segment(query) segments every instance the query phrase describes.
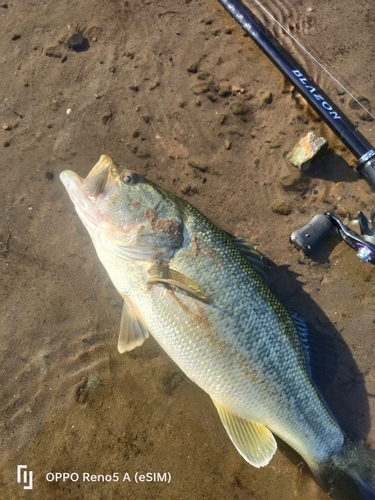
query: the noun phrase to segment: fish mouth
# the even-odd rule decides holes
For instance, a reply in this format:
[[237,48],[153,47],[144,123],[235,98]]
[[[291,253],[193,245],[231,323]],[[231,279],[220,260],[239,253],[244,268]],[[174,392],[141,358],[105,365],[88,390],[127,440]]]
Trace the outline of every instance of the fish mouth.
[[77,212],[81,219],[97,226],[103,222],[102,215],[97,205],[97,202],[105,199],[116,181],[118,173],[118,168],[111,158],[106,155],[101,155],[99,160],[84,179],[74,172],[70,170],[65,170],[60,173],[60,178],[75,206]]
[[[95,245],[126,259],[146,260],[162,258],[174,251],[182,243],[181,221],[180,216],[168,206],[159,209],[163,202],[163,194],[157,191],[154,185],[142,182],[143,178],[134,172],[125,170],[123,166],[117,165],[108,155],[102,155],[99,160],[90,171],[86,178],[81,177],[73,171],[65,170],[60,173],[60,178],[75,206],[75,210],[91,236]],[[136,184],[135,189],[130,186]]]

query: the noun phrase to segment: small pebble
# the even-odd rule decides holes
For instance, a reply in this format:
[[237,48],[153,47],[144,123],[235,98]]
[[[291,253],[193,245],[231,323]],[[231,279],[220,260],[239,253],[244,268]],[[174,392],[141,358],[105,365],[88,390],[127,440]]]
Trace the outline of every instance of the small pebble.
[[374,121],[374,119],[372,115],[365,111],[364,111],[360,113],[359,116],[361,120],[370,122]]
[[213,103],[217,101],[217,97],[214,95],[210,93],[208,95],[207,93],[207,97],[212,103],[213,101]]
[[188,184],[184,186],[180,190],[182,194],[187,195],[192,195],[198,193],[198,191],[197,187],[190,185],[192,184]]
[[221,85],[219,86],[218,95],[220,95],[218,96],[225,97],[231,94],[232,92],[232,90],[230,86],[228,85]]
[[86,40],[81,32],[80,32],[73,34],[67,41],[67,47],[75,51],[79,51],[84,49],[86,44],[87,44],[87,40]]
[[61,58],[63,53],[62,49],[61,47],[57,45],[58,46],[50,46],[45,48],[44,51],[45,55],[49,57]]
[[292,207],[290,203],[286,201],[281,200],[277,200],[279,201],[275,201],[272,205],[271,208],[274,213],[277,213],[283,215],[289,215],[292,211]]
[[200,80],[206,80],[210,77],[210,73],[202,71],[197,74],[197,78]]
[[233,102],[230,107],[231,110],[234,115],[243,115],[249,112],[249,106],[243,103],[239,102]]
[[93,27],[90,27],[87,33],[88,38],[95,42],[98,40],[98,36],[102,33],[102,29],[101,28],[96,26],[91,26]]
[[362,109],[362,105],[363,106],[367,108],[371,107],[370,106],[370,100],[363,96],[359,96],[355,99],[352,98],[349,103],[350,108],[355,109]]
[[265,92],[262,98],[262,100],[264,104],[268,104],[272,103],[273,98],[273,94],[270,92]]
[[208,91],[210,87],[210,86],[208,83],[204,82],[200,83],[199,83],[193,86],[191,89],[195,95],[199,95]]
[[136,156],[139,158],[144,159],[150,158],[150,153],[140,150],[142,151],[137,150]]
[[289,173],[283,176],[279,181],[280,186],[287,191],[293,190],[291,191],[303,191],[307,186],[307,180],[306,175],[299,170],[291,169]]
[[102,123],[105,125],[107,125],[111,120],[113,116],[112,112],[109,112],[102,115]]
[[236,86],[237,85],[232,85],[231,90],[232,88],[232,92],[237,93],[244,93],[245,91],[246,90],[242,87]]
[[187,71],[191,73],[197,73],[198,69],[198,65],[195,63],[192,64],[187,67]]
[[227,115],[224,113],[223,113],[219,115],[218,119],[218,123],[221,125],[225,123],[227,118]]
[[349,210],[344,206],[340,204],[338,204],[335,211],[338,216],[344,219],[352,220],[351,219],[351,214]]

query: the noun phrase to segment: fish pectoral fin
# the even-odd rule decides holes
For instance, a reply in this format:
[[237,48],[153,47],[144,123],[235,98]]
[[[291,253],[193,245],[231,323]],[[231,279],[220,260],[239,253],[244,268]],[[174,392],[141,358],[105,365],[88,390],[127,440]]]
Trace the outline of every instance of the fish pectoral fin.
[[181,289],[199,299],[205,302],[210,302],[211,300],[209,296],[202,287],[194,281],[183,274],[164,265],[158,263],[154,263],[148,271],[150,278],[148,279],[148,283],[153,283],[162,282]]
[[237,416],[230,412],[219,402],[213,400],[222,422],[231,440],[238,451],[250,464],[256,467],[262,467],[268,464],[277,449],[277,444],[273,435],[264,425],[249,421]]
[[133,307],[124,300],[124,301],[121,319],[120,330],[118,341],[118,349],[120,353],[132,350],[137,347],[142,345],[149,336],[149,333],[147,328],[139,319],[134,311]]

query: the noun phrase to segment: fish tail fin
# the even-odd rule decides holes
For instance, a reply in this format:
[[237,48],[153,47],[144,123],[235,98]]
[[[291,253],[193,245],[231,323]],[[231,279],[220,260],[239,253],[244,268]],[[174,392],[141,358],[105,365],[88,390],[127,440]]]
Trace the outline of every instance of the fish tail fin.
[[316,472],[317,479],[333,499],[342,500],[368,500],[375,499],[375,451],[369,448],[364,441],[356,442],[346,440],[339,453],[332,456],[320,466]]

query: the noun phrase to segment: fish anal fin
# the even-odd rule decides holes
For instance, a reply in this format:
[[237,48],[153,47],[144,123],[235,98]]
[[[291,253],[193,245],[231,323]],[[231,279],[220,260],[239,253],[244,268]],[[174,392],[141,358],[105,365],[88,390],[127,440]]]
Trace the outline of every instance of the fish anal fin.
[[213,400],[221,420],[231,440],[238,451],[250,464],[256,467],[262,467],[268,464],[277,449],[276,441],[272,433],[262,424],[249,421],[235,415],[227,410],[226,407],[217,401]]
[[142,345],[149,335],[148,329],[138,317],[134,309],[125,299],[124,302],[121,319],[120,330],[118,341],[118,349],[120,353],[123,353],[132,350],[137,347]]
[[150,278],[148,279],[148,283],[153,283],[162,282],[176,287],[205,302],[211,302],[210,298],[203,288],[197,283],[183,274],[164,265],[155,262],[148,271]]

